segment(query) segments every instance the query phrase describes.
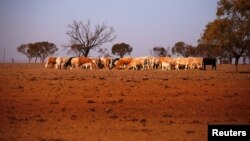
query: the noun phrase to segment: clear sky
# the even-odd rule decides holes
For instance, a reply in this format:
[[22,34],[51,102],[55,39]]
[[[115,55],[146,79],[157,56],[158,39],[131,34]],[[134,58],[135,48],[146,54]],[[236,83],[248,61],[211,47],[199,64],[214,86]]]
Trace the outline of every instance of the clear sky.
[[[90,20],[92,25],[95,25],[104,23],[114,28],[116,32],[117,38],[111,43],[107,43],[102,45],[103,48],[108,48],[110,52],[112,44],[124,42],[129,44],[134,48],[131,56],[150,56],[149,50],[156,46],[171,47],[178,41],[183,41],[188,44],[195,46],[207,23],[215,19],[216,15],[217,0],[0,0],[0,60],[3,61],[3,51],[5,47],[6,61],[13,57],[15,60],[23,60],[27,58],[25,56],[17,52],[17,47],[22,44],[40,41],[47,41],[55,43],[60,50],[57,54],[59,56],[65,56],[66,52],[61,45],[69,44],[69,38],[66,34],[67,26],[75,20],[86,22]],[[91,56],[98,56],[97,50],[89,52]]]

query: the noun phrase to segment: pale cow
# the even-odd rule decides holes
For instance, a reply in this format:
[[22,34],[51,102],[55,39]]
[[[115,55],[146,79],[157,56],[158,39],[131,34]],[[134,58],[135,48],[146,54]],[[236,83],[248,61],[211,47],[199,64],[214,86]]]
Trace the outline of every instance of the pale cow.
[[179,70],[180,68],[180,66],[184,66],[185,71],[187,69],[188,69],[189,64],[190,60],[191,59],[185,58],[177,58],[173,59],[175,60],[175,69]]
[[162,62],[161,66],[162,64],[161,68],[162,66],[162,70],[171,70],[171,66],[170,63],[164,62]]
[[101,67],[101,59],[99,58],[90,57],[90,58],[95,65],[99,68]]
[[202,69],[203,63],[203,58],[199,57],[188,57],[189,61],[189,66],[187,66],[191,69]]
[[150,69],[155,69],[159,68],[160,64],[160,60],[159,57],[149,57],[148,60],[149,64],[148,62],[148,65]]
[[111,63],[111,59],[113,58],[109,57],[103,57],[105,58],[100,58],[101,62],[101,65],[105,68],[109,68],[109,67]]
[[93,69],[92,64],[93,63],[84,63],[82,66],[82,68],[86,70],[87,69],[93,70],[91,69]]
[[138,58],[133,58],[129,64],[128,67],[129,70],[131,68],[135,70],[139,70],[141,67],[143,70],[148,68],[149,62],[149,61],[148,57],[136,57]]
[[68,59],[67,57],[57,57],[56,61],[55,68],[60,69],[62,68]]
[[162,68],[162,63],[169,63],[171,68],[173,67],[171,66],[175,66],[175,59],[168,57],[161,57],[159,58],[160,64],[159,69]]

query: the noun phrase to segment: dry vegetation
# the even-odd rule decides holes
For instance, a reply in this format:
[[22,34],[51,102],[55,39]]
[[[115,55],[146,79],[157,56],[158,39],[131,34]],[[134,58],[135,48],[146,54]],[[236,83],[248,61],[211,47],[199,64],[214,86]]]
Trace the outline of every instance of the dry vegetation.
[[250,123],[250,105],[249,101],[250,97],[250,65],[244,65],[239,66],[240,73],[235,74],[233,65],[218,65],[218,71],[212,71],[211,70],[203,71],[194,70],[178,71],[174,70],[170,71],[155,70],[151,71],[91,70],[67,70],[45,69],[43,64],[0,64],[0,110],[1,114],[0,119],[0,140],[25,141],[29,140],[48,141],[80,141],[89,140],[93,141],[146,140],[178,141],[181,140],[194,141],[207,140],[207,125],[211,123],[229,123],[233,124]]

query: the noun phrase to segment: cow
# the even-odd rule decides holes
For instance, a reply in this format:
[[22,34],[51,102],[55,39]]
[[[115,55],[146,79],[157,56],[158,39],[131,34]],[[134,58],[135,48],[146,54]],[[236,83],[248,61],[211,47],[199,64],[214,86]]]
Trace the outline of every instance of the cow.
[[48,68],[50,65],[53,69],[55,66],[57,57],[48,57],[47,62],[45,64],[45,68]]
[[114,68],[117,64],[117,62],[118,62],[120,58],[114,58],[116,59],[111,59],[111,61],[109,65],[109,69],[110,69]]
[[175,59],[168,57],[160,57],[159,60],[160,61],[159,70],[162,66],[162,63],[165,62],[165,63],[169,63],[171,68],[173,67],[171,66],[175,66]]
[[56,64],[55,68],[60,69],[64,66],[65,62],[69,59],[66,57],[57,57],[56,60]]
[[74,57],[69,57],[71,58],[68,58],[65,62],[63,66],[64,68],[65,70],[69,65],[71,69],[72,68],[71,61]]
[[149,64],[148,64],[150,69],[157,69],[160,65],[160,59],[157,57],[149,57],[148,60]]
[[103,66],[103,65],[100,58],[90,57],[89,57],[92,61],[98,68],[102,68]]
[[117,63],[115,67],[117,69],[125,69],[127,65],[128,66],[132,60],[132,58],[127,57],[125,58],[120,58]]
[[203,69],[206,70],[206,65],[212,65],[212,70],[215,69],[216,71],[216,59],[214,58],[203,58]]
[[73,57],[69,58],[67,62],[64,64],[64,68],[67,68],[69,65],[71,69],[75,67],[78,69],[79,67],[86,63],[91,63],[91,64],[94,69],[97,68],[97,65],[94,63],[93,62],[90,58],[86,57]]
[[109,68],[109,66],[111,62],[111,57],[103,57],[105,58],[100,58],[101,63],[101,67],[108,68]]
[[139,68],[145,69],[149,68],[148,67],[149,62],[148,57],[136,57],[138,58],[133,58],[129,64],[128,65],[128,69],[133,68],[131,69],[137,70],[141,69]]
[[188,58],[176,58],[174,59],[175,63],[175,69],[179,70],[181,66],[184,66],[185,71],[187,68],[188,70],[189,62],[190,64],[190,59]]
[[91,63],[84,63],[82,66],[82,68],[86,70],[87,69],[88,69],[92,70],[93,68]]
[[188,57],[189,61],[188,68],[191,69],[202,69],[203,65],[203,58],[199,57]]
[[164,62],[162,62],[161,66],[162,64],[161,68],[162,66],[162,70],[171,70],[171,66],[170,63]]

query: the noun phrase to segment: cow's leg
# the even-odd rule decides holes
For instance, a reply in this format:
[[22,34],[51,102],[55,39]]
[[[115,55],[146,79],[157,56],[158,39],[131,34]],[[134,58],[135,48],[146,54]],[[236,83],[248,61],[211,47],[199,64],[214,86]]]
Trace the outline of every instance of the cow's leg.
[[56,64],[56,68],[59,69],[60,69],[60,65],[58,64]]
[[179,66],[178,63],[175,67],[176,70],[179,70]]
[[72,63],[70,66],[71,71],[73,69],[74,65]]
[[170,67],[172,66],[169,65],[165,67],[167,68],[165,69],[170,70]]
[[61,69],[61,64],[62,63],[58,64],[58,69]]
[[79,65],[77,62],[75,66],[78,71],[80,65]]
[[156,68],[155,62],[152,66],[153,69],[157,69]]
[[93,69],[91,64],[88,66],[90,66],[90,70],[92,70]]
[[151,66],[152,69],[156,69],[153,67],[155,67],[154,63],[152,63]]
[[212,64],[212,71],[213,69],[216,70],[216,65],[214,64]]

